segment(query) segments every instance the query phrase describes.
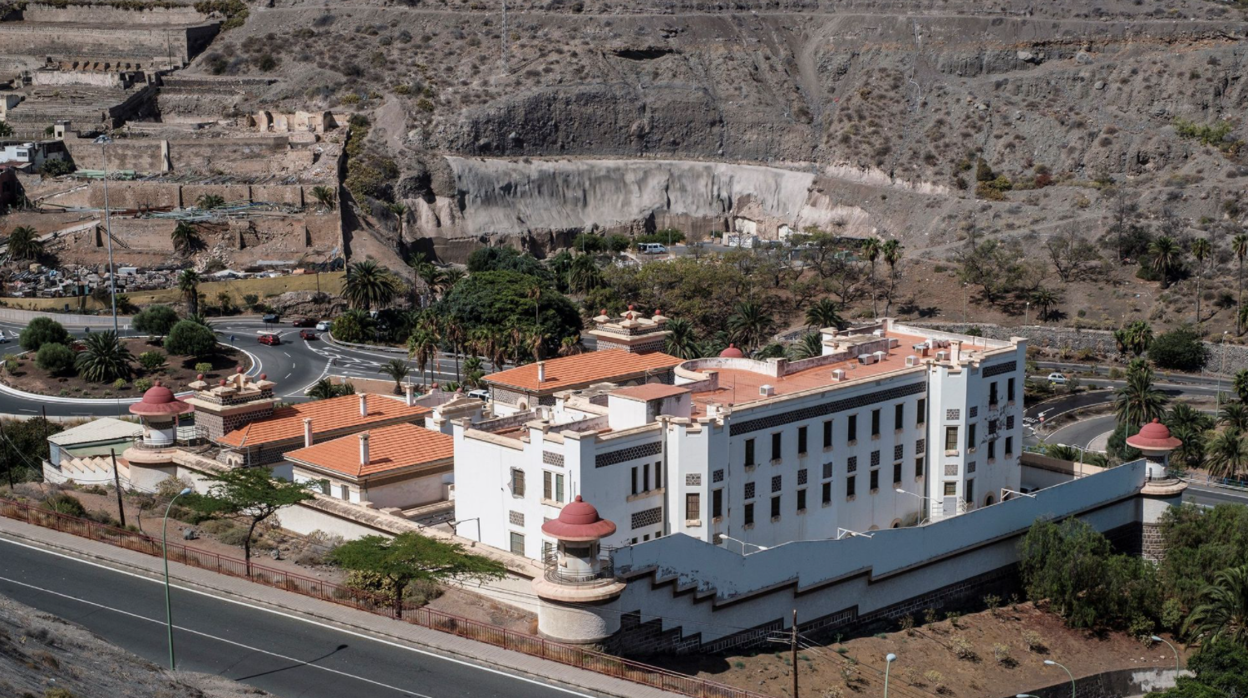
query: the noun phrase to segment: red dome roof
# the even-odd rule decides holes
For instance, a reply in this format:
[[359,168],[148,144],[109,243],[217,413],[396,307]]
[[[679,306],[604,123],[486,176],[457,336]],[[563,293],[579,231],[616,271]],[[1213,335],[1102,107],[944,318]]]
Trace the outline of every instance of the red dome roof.
[[723,350],[719,355],[722,358],[745,358],[744,353],[739,349],[735,347],[735,344],[730,343],[729,347]]
[[1137,434],[1127,438],[1126,441],[1129,446],[1142,450],[1172,450],[1177,448],[1183,443],[1179,439],[1172,437],[1168,428],[1156,418],[1150,423],[1146,424]]
[[563,507],[557,519],[546,522],[542,527],[543,532],[557,539],[567,541],[588,541],[597,540],[610,535],[616,531],[616,525],[612,522],[601,518],[594,506],[584,501],[579,494],[574,501]]
[[157,416],[162,415],[175,415],[193,411],[193,406],[177,399],[171,390],[157,383],[145,392],[140,402],[132,404],[128,409],[132,414]]

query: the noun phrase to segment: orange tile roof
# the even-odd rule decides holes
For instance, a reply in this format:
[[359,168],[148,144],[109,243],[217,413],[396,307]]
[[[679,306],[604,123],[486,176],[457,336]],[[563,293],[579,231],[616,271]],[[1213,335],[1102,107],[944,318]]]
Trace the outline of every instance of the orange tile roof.
[[358,478],[393,470],[450,459],[453,455],[453,436],[412,424],[404,423],[369,431],[369,464],[360,464],[359,435],[354,434],[287,453],[286,458]]
[[347,395],[340,397],[307,402],[276,409],[271,417],[253,422],[229,433],[218,439],[221,444],[234,447],[251,446],[303,437],[303,418],[311,418],[314,433],[322,433],[351,428],[359,431],[371,424],[399,419],[413,420],[430,412],[428,408],[417,406],[409,407],[402,401],[378,395],[368,395],[367,400],[367,417],[359,414],[359,395]]
[[610,395],[618,396],[643,401],[648,401],[671,397],[691,392],[685,387],[655,383],[621,388],[611,391]]
[[682,363],[682,359],[662,353],[636,354],[620,349],[586,353],[549,360],[544,363],[545,380],[538,384],[538,368],[536,362],[485,376],[486,383],[511,387],[531,392],[542,392],[559,390],[588,385],[593,383],[638,376],[650,371],[670,369]]

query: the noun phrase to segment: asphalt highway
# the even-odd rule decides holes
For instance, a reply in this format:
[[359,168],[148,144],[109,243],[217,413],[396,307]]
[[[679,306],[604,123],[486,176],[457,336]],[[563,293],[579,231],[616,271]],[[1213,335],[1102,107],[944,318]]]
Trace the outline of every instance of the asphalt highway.
[[[172,596],[178,669],[219,675],[255,686],[279,696],[306,698],[341,698],[345,696],[438,698],[561,697],[588,695],[474,664],[433,654],[399,644],[300,620],[291,616],[174,587]],[[159,665],[168,666],[163,589],[160,582],[0,539],[0,593],[26,605],[82,625],[110,642]]]

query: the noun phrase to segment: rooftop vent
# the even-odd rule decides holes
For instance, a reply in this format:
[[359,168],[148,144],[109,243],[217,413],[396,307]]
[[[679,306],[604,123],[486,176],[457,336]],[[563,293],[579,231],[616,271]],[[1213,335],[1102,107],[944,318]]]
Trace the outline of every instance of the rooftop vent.
[[836,369],[832,371],[832,380],[837,381],[841,381],[845,380],[846,376],[846,371],[843,369]]
[[873,353],[873,355],[878,363],[884,361],[887,355],[885,351],[877,351]]
[[939,351],[936,355],[937,361],[943,361],[947,360],[948,352],[944,351]]
[[870,365],[875,363],[878,361],[878,357],[873,354],[865,354],[857,357],[860,364],[865,365]]
[[878,338],[879,337],[883,337],[884,335],[884,331],[880,329],[878,329],[873,331],[873,336]]
[[768,384],[760,385],[759,392],[760,396],[772,396],[775,394],[775,390],[773,386]]
[[907,367],[911,367],[918,366],[920,362],[920,357],[914,355],[906,356],[905,364]]

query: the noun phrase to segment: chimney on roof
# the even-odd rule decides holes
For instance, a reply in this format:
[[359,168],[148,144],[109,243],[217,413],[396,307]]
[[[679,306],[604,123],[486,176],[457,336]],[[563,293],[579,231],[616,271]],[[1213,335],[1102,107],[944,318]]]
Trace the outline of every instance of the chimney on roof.
[[952,363],[957,364],[960,360],[961,340],[950,340],[950,359]]
[[369,440],[369,432],[363,432],[358,435],[360,447],[360,466],[368,465],[370,461]]
[[414,406],[414,386],[409,383],[405,385],[405,397],[406,405],[410,407]]
[[543,383],[545,379],[545,372],[544,361],[537,361],[537,370],[538,374],[537,379],[539,384]]
[[304,418],[303,422],[304,426],[304,448],[309,447],[313,445],[313,435],[312,418]]
[[368,413],[367,408],[367,394],[361,393],[359,396],[359,411],[360,417],[367,417]]

